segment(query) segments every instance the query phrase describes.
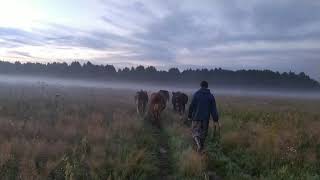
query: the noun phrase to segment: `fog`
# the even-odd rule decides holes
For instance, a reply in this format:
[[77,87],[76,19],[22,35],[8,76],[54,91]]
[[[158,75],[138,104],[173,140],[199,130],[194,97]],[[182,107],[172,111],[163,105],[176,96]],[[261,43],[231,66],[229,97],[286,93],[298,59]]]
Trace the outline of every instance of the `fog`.
[[[141,89],[146,90],[150,92],[158,91],[160,89],[164,89],[170,91],[181,91],[186,93],[191,94],[199,88],[197,84],[193,87],[189,86],[174,86],[154,84],[142,82],[141,83],[137,83],[121,81],[100,81],[88,80],[70,79],[66,79],[47,77],[26,76],[6,75],[0,75],[0,80],[1,88],[4,88],[6,86],[13,86],[19,88],[26,86],[40,87],[55,88],[65,88],[69,87],[76,88],[94,88],[114,90],[125,90],[136,91]],[[282,91],[268,90],[256,90],[241,88],[226,88],[221,87],[217,88],[211,88],[211,90],[215,95],[232,96],[242,96],[265,97],[291,98],[306,99],[320,99],[320,92],[297,92],[281,90]]]

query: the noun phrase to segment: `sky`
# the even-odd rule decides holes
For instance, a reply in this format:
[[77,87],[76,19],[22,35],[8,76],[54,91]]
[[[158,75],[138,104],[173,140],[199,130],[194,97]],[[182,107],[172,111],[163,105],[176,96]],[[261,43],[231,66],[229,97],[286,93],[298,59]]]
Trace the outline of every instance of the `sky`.
[[129,0],[123,1],[113,0],[0,0],[0,59],[10,61],[35,61],[44,63],[55,61],[71,62],[75,60],[82,62],[90,61],[97,64],[112,64],[118,67],[142,65],[151,65],[161,69],[167,69],[171,67],[188,68],[211,68],[220,67],[233,70],[242,69],[269,69],[280,72],[284,71],[305,72],[315,79],[320,80],[320,1],[316,0],[201,0]]

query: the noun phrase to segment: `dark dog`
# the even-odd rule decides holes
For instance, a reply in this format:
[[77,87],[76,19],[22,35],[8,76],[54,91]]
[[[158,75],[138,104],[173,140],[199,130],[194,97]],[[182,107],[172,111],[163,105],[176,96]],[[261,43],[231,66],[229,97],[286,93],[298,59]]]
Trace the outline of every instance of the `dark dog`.
[[174,110],[175,111],[180,113],[178,114],[182,114],[181,115],[185,113],[185,107],[188,102],[188,96],[185,94],[181,92],[172,92],[172,103]]
[[145,112],[147,104],[149,99],[148,100],[148,95],[146,91],[140,90],[142,91],[138,91],[135,96],[135,100],[137,107],[137,112],[139,115],[143,115]]

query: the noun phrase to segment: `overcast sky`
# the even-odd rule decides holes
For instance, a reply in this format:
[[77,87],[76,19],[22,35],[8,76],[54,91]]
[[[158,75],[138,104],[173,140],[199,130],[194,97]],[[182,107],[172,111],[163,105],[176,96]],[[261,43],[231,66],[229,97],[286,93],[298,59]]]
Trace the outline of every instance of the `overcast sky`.
[[270,69],[278,71],[303,71],[320,81],[320,0],[314,0],[186,0],[67,0],[0,0],[0,59],[5,60],[39,61],[43,62],[56,61],[65,61],[70,62],[76,59],[88,60],[98,64],[113,64],[119,67],[137,65],[153,65],[162,69],[174,66],[181,68],[214,67],[219,67],[231,69]]

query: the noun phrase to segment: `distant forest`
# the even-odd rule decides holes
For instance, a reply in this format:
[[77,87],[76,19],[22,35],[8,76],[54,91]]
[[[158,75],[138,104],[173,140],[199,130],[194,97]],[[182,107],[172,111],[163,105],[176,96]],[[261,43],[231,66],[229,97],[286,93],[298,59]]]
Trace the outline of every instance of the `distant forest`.
[[140,66],[128,68],[128,67],[117,70],[113,65],[95,65],[90,62],[82,64],[78,62],[72,62],[71,64],[54,62],[45,64],[37,63],[23,63],[17,62],[13,63],[5,61],[0,61],[0,74],[30,75],[39,76],[48,76],[68,78],[90,79],[103,80],[120,80],[127,81],[156,83],[167,84],[185,85],[198,83],[202,80],[207,80],[213,87],[239,87],[260,88],[283,89],[306,90],[320,90],[320,84],[302,72],[298,74],[291,72],[287,72],[281,73],[268,70],[242,70],[232,71],[219,68],[211,69],[189,69],[181,71],[177,68],[171,68],[167,71],[157,70],[154,66],[143,67],[145,66]]

